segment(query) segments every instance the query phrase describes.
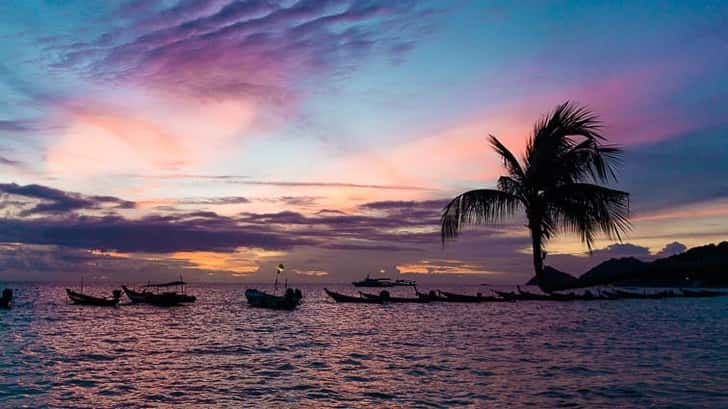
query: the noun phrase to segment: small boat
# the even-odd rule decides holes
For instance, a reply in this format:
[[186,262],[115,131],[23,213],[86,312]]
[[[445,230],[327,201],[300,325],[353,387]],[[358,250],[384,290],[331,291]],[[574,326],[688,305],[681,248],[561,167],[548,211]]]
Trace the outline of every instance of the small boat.
[[283,296],[274,295],[263,292],[256,289],[247,289],[245,292],[245,296],[249,304],[254,307],[282,310],[294,310],[300,303],[303,297],[301,291],[297,289],[288,288]]
[[[197,300],[195,296],[186,294],[186,284],[183,280],[173,281],[174,282],[148,284],[141,287],[143,291],[136,291],[122,285],[122,289],[133,303],[144,303],[159,306],[173,306],[188,303],[193,303]],[[178,291],[155,292],[148,289],[154,289],[158,290],[162,288],[168,288],[176,286]]]
[[451,300],[450,300],[446,297],[439,295],[437,291],[435,290],[431,290],[427,293],[422,293],[418,291],[415,289],[416,294],[419,298],[424,299],[426,299],[432,302],[444,302],[453,301]]
[[671,290],[667,290],[663,291],[659,291],[661,292],[647,294],[647,298],[653,299],[674,298],[679,296],[677,293]]
[[416,282],[412,280],[392,280],[388,278],[371,278],[368,274],[364,280],[352,282],[355,287],[360,287],[379,288],[399,286],[415,286]]
[[114,290],[111,298],[105,298],[92,296],[78,292],[72,290],[67,288],[66,291],[68,297],[73,304],[81,305],[96,306],[109,306],[113,307],[118,305],[121,297],[121,290]]
[[551,295],[545,294],[537,294],[528,292],[521,290],[519,285],[517,288],[519,299],[522,300],[545,301],[554,300]]
[[359,303],[376,304],[380,304],[384,303],[381,297],[375,298],[366,298],[359,296],[359,297],[342,294],[324,288],[326,294],[337,302],[342,303]]
[[495,293],[500,297],[506,300],[511,301],[521,300],[520,296],[514,292],[506,292],[495,290],[491,290]]
[[673,291],[669,290],[653,293],[649,293],[645,292],[641,293],[632,292],[618,289],[614,289],[614,294],[615,294],[622,298],[629,299],[655,299],[672,298],[680,296]]
[[568,293],[554,293],[550,294],[550,299],[556,301],[573,301],[582,299],[582,296],[576,294],[572,292]]
[[164,283],[147,284],[141,287],[145,289],[148,288],[158,289],[162,288],[177,287],[177,291],[170,291],[158,294],[164,294],[175,297],[179,303],[193,303],[197,300],[195,296],[186,294],[186,287],[187,283],[181,280]]
[[587,301],[600,300],[617,299],[598,294],[597,296],[589,290],[585,290],[582,294],[577,294],[573,292],[567,293],[552,293],[548,295],[548,300],[557,301]]
[[2,295],[0,298],[0,308],[9,308],[13,297],[13,292],[11,289],[7,288],[2,291]]
[[728,293],[722,291],[700,290],[695,290],[681,289],[682,297],[697,298],[716,297],[721,296],[728,295]]
[[131,301],[133,303],[145,303],[148,296],[154,293],[149,292],[138,292],[130,289],[122,284],[122,289],[127,296]]
[[621,296],[615,293],[612,293],[608,291],[604,290],[600,290],[599,293],[600,298],[606,300],[617,300],[622,298]]
[[125,286],[121,286],[126,294],[133,303],[143,303],[158,306],[163,306],[165,307],[181,305],[182,301],[178,294],[170,292],[158,293],[147,291],[140,292],[132,290]]
[[378,294],[372,294],[361,292],[359,292],[363,298],[372,299],[377,299],[383,302],[394,303],[426,303],[430,301],[429,299],[419,297],[415,298],[395,297],[390,296],[389,291],[382,291]]
[[613,289],[611,293],[611,294],[615,294],[621,298],[626,299],[647,299],[648,297],[646,293],[639,293],[628,291],[617,289]]

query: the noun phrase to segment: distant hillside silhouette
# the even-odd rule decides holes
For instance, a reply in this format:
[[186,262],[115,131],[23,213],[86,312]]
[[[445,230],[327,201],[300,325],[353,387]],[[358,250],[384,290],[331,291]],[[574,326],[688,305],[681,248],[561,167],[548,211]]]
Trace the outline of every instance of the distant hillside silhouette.
[[[584,273],[578,279],[568,274],[549,267],[544,269],[550,271],[544,276],[550,288],[563,289],[615,284],[629,286],[653,286],[676,287],[692,286],[709,287],[728,287],[728,240],[717,244],[711,244],[690,249],[680,254],[658,259],[651,262],[644,262],[633,257],[615,258],[603,262]],[[530,285],[535,281],[535,277],[526,284]]]
[[[550,266],[545,266],[543,270],[543,285],[551,291],[558,291],[564,289],[579,287],[581,286],[579,280],[569,274],[560,271]],[[538,286],[538,281],[535,276],[525,284],[529,285]]]
[[712,287],[710,286],[723,287],[728,286],[728,240],[717,244],[711,244],[693,248],[683,253],[664,258],[658,259],[632,274],[621,282],[626,285],[683,286],[690,285]]
[[580,276],[578,280],[581,286],[592,286],[609,284],[625,280],[633,277],[633,275],[638,273],[651,263],[645,262],[633,257],[625,257],[623,258],[613,258],[599,264]]

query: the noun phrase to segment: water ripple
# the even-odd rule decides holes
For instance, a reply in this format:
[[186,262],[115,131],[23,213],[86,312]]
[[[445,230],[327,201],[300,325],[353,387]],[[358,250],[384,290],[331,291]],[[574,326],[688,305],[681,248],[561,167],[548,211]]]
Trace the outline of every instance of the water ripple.
[[[243,304],[242,288],[235,286],[198,286],[199,303],[171,310],[130,304],[115,308],[85,308],[66,304],[61,285],[17,285],[18,303],[9,311],[0,311],[0,407],[167,407],[173,405],[219,407],[430,407],[434,408],[527,406],[544,407],[728,407],[728,299],[599,302],[581,303],[510,303],[467,305],[339,305],[327,300],[320,288],[304,287],[305,304],[292,314],[252,309]],[[453,290],[474,293],[475,287]]]

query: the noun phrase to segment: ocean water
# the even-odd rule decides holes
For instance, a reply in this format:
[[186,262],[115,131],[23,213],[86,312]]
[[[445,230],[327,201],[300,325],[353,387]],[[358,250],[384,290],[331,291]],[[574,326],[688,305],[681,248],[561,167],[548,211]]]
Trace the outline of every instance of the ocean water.
[[[13,309],[0,311],[0,407],[193,407],[387,407],[613,407],[728,408],[728,298],[466,304],[357,305],[337,304],[327,299],[320,286],[303,286],[304,304],[295,313],[252,309],[245,304],[242,285],[197,285],[188,289],[200,298],[196,304],[172,308],[132,305],[109,308],[67,305],[62,284],[9,284],[17,290]],[[473,293],[482,289],[471,287],[454,290]],[[111,287],[86,290],[107,294]],[[340,291],[354,292],[354,288],[338,287]]]

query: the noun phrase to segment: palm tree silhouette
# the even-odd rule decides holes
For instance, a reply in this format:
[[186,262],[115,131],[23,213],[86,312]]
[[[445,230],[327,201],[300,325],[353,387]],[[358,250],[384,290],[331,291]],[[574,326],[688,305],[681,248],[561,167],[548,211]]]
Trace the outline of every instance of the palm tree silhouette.
[[543,278],[545,252],[544,246],[558,231],[578,234],[591,253],[596,233],[603,233],[611,239],[615,238],[621,241],[621,234],[629,230],[629,193],[598,185],[617,180],[614,169],[620,161],[622,151],[618,146],[605,144],[605,137],[600,134],[601,124],[596,115],[586,108],[577,106],[567,101],[536,123],[533,136],[529,138],[525,154],[520,161],[494,136],[490,134],[490,144],[502,160],[508,175],[499,177],[496,189],[477,189],[457,195],[443,210],[441,221],[442,242],[456,239],[465,224],[488,224],[498,222],[512,215],[519,209],[524,209],[532,240],[534,268],[539,285],[543,291],[552,291]]

